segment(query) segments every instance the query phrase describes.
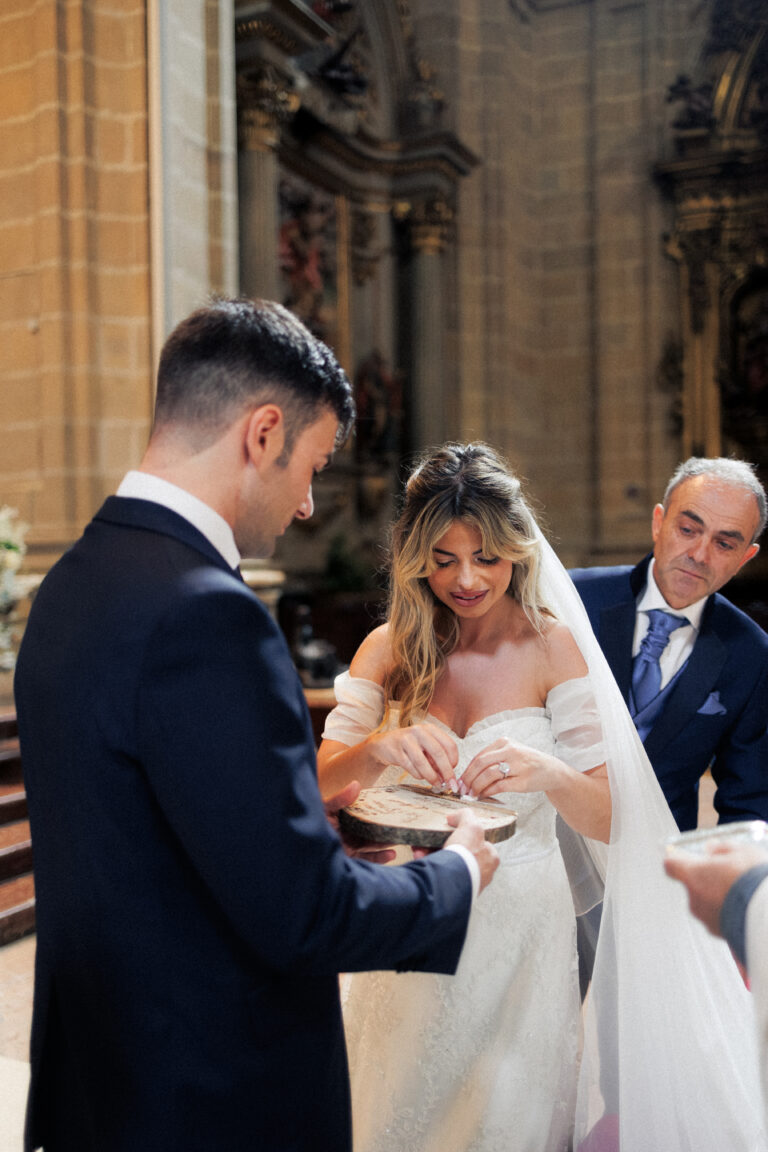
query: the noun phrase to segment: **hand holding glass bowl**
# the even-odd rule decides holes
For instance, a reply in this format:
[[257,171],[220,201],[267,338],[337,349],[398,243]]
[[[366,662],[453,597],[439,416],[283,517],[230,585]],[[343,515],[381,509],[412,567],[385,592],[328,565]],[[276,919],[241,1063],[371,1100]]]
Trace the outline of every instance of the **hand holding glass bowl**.
[[768,824],[759,819],[717,825],[710,828],[700,828],[676,834],[665,841],[666,854],[681,852],[698,856],[711,854],[722,846],[727,849],[750,845],[762,844],[768,859]]
[[687,890],[691,912],[702,921],[713,935],[721,936],[720,917],[723,903],[734,882],[753,867],[768,864],[768,824],[760,820],[751,820],[680,833],[665,841],[666,857],[664,863],[665,870],[670,877],[681,882]]

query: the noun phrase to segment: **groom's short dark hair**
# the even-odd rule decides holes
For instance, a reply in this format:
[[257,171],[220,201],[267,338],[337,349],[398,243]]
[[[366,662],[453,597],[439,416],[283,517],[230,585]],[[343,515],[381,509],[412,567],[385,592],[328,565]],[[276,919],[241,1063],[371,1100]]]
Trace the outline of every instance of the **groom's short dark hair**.
[[355,410],[351,385],[331,349],[311,333],[300,320],[280,304],[267,301],[218,297],[180,322],[167,339],[160,356],[153,432],[175,424],[201,447],[216,440],[240,413],[255,404],[273,402],[284,411],[287,450],[297,435],[320,416],[324,407],[333,411],[338,419],[337,447],[347,439],[354,420]]

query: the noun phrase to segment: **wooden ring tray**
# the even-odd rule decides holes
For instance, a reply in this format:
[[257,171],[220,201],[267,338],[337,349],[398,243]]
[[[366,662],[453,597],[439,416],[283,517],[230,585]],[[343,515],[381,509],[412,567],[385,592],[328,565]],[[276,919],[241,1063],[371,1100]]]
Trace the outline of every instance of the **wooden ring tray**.
[[464,808],[474,813],[484,829],[486,840],[493,843],[501,842],[514,834],[518,814],[496,800],[474,801],[449,793],[434,793],[430,789],[416,785],[401,784],[375,787],[362,791],[356,801],[338,812],[339,823],[342,830],[366,842],[400,844],[423,848],[440,848],[455,829],[446,822],[447,815]]

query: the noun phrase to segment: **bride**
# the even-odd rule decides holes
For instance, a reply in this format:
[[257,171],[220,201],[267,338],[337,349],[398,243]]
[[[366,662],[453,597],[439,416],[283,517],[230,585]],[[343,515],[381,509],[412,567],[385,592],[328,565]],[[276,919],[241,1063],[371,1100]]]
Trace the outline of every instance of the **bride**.
[[[336,684],[337,706],[328,718],[318,758],[321,788],[329,796],[355,778],[364,788],[408,775],[467,797],[499,799],[519,813],[515,835],[499,847],[501,862],[494,881],[475,903],[457,975],[369,973],[348,977],[344,1008],[351,1073],[356,1152],[619,1152],[723,1152],[765,1152],[749,1000],[727,951],[686,916],[684,902],[661,870],[661,840],[676,829],[570,581],[539,532],[515,477],[486,445],[448,445],[423,460],[406,485],[403,511],[393,531],[389,622],[372,632]],[[582,1032],[575,938],[575,914],[600,900],[605,875],[603,925]],[[566,827],[558,841],[557,814]]]

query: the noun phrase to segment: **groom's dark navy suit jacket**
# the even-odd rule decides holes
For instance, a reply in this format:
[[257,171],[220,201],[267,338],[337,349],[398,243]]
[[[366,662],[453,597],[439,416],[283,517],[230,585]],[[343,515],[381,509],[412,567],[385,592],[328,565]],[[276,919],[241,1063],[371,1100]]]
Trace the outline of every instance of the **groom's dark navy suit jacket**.
[[458,961],[471,904],[471,881],[465,863],[450,851],[395,869],[349,860],[326,818],[316,783],[314,744],[303,693],[281,634],[265,609],[198,531],[174,513],[146,501],[112,497],[43,583],[33,606],[17,667],[16,698],[35,855],[38,925],[30,1103],[26,1147],[61,1152],[342,1152],[351,1147],[347,1068],[338,991],[338,972],[387,967],[453,971]]
[[[699,633],[690,656],[667,699],[663,710],[645,741],[645,748],[680,829],[693,829],[697,823],[699,779],[710,764],[716,785],[715,805],[721,822],[768,817],[768,637],[757,624],[716,592],[706,603]],[[577,569],[570,572],[588,613],[594,630],[623,695],[629,702],[636,600],[646,583],[650,555],[635,567]]]

